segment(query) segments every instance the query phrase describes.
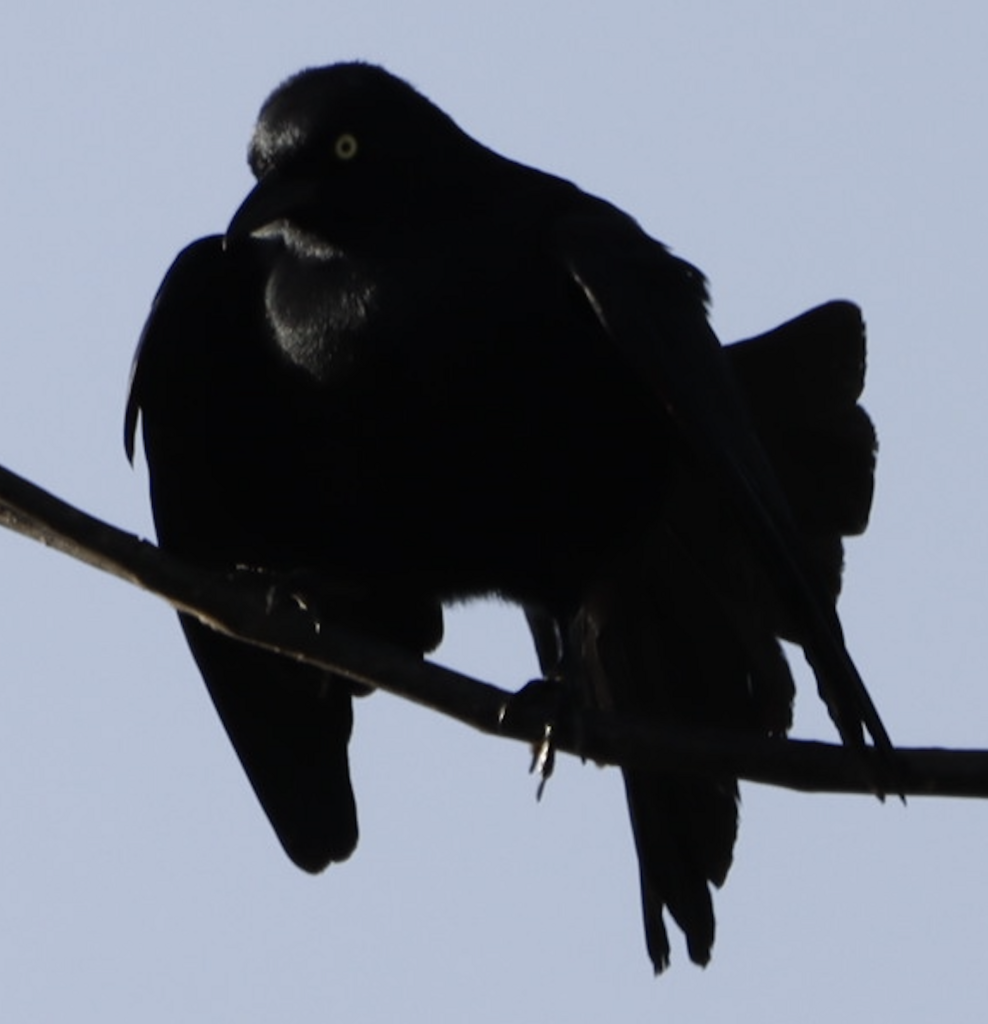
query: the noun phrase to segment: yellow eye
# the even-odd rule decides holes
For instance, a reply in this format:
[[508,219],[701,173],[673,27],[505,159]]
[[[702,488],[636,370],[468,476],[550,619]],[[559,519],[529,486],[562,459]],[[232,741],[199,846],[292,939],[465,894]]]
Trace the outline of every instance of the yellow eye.
[[347,161],[355,157],[358,151],[358,143],[356,137],[349,133],[343,133],[337,137],[334,146],[334,154],[339,160]]

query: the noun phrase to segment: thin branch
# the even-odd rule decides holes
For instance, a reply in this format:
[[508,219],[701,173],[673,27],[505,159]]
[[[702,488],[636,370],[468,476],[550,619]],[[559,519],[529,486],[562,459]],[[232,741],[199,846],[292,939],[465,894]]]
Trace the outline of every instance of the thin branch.
[[[484,732],[536,744],[545,736],[546,713],[537,700],[518,699],[507,691],[427,661],[420,661],[386,644],[316,620],[302,608],[286,601],[272,601],[272,581],[251,572],[216,573],[167,555],[152,544],[86,514],[0,466],[0,524],[161,597],[178,610],[192,614],[211,627],[239,639],[318,666],[420,703]],[[554,724],[555,749],[603,764],[634,765],[674,773],[723,774],[809,792],[869,793],[871,789],[859,755],[829,743],[748,738],[730,732],[661,728],[582,708]],[[903,794],[988,798],[988,750],[900,749]]]

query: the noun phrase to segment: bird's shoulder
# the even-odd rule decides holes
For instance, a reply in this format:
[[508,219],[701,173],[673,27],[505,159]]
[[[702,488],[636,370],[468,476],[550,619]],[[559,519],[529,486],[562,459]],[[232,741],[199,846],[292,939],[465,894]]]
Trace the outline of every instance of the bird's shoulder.
[[132,364],[125,417],[124,439],[128,457],[133,458],[138,417],[152,407],[178,407],[184,389],[235,369],[251,351],[260,349],[248,343],[264,319],[257,315],[263,301],[262,283],[271,259],[270,246],[262,241],[235,252],[225,248],[222,236],[212,234],[190,243],[176,256],[158,288],[139,339]]

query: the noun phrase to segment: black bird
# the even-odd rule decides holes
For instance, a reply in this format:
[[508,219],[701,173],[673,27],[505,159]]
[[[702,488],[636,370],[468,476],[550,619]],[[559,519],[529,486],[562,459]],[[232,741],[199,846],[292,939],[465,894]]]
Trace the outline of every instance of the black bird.
[[[300,575],[316,608],[420,656],[440,642],[443,603],[486,594],[503,595],[527,609],[545,668],[580,681],[590,701],[641,718],[778,735],[789,726],[793,683],[777,638],[801,643],[843,740],[858,749],[870,739],[890,763],[890,741],[843,642],[835,605],[842,563],[841,536],[864,529],[871,499],[875,433],[857,401],[864,379],[864,334],[858,310],[848,303],[830,303],[756,340],[722,349],[708,323],[705,279],[619,210],[560,179],[503,158],[473,140],[412,87],[377,67],[353,62],[302,72],[279,87],[263,105],[248,153],[257,184],[221,236],[203,238],[180,254],[160,289],[137,353],[126,422],[128,455],[140,413],[161,546],[208,566]],[[350,855],[358,835],[347,761],[353,687],[339,678],[248,648],[183,619],[187,639],[250,781],[288,854],[311,872]],[[737,823],[737,780],[670,778],[630,769],[625,776],[640,864],[648,948],[657,972],[669,961],[663,908],[684,928],[693,960],[707,962],[714,932],[709,888],[728,873]]]

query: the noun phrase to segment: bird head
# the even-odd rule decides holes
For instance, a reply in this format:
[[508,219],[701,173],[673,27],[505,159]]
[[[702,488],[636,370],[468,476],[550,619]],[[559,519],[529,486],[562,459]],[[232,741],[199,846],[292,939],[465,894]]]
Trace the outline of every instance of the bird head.
[[347,63],[303,71],[282,84],[264,103],[249,147],[249,162],[258,182],[233,217],[226,234],[228,244],[256,234],[279,234],[290,246],[313,255],[336,250],[357,251],[364,245],[395,244],[428,223],[430,230],[463,213],[464,191],[477,176],[470,172],[478,160],[488,165],[501,160],[461,131],[447,115],[403,81],[380,68],[363,63]]

